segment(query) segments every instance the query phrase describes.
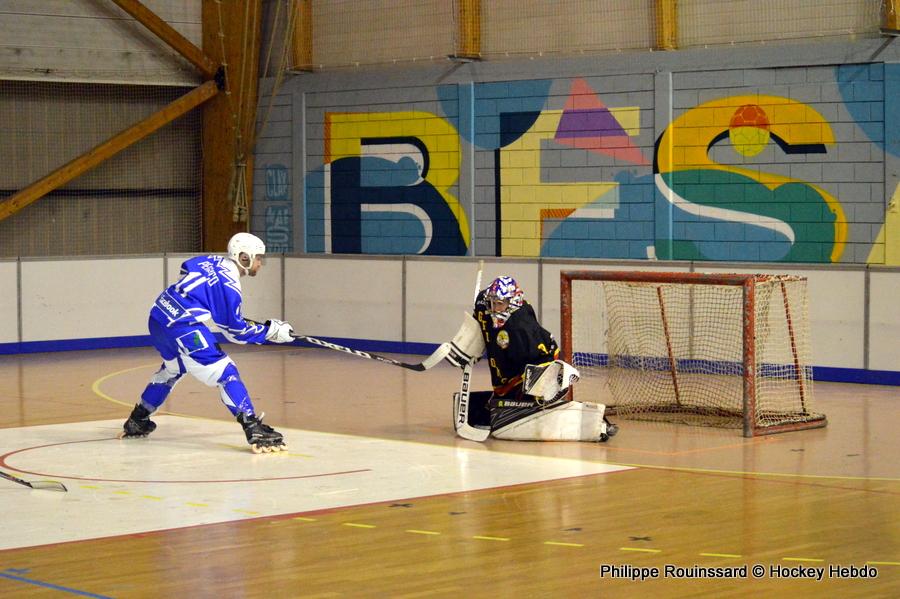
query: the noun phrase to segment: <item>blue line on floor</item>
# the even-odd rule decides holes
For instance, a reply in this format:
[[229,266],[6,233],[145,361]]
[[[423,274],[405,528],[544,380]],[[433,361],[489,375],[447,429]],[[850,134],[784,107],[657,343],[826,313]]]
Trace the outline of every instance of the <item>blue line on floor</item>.
[[8,573],[11,570],[0,572],[0,577],[2,577],[42,587],[65,592],[85,597],[88,597],[96,599],[112,599],[112,598],[104,595],[100,595],[57,585],[45,582],[22,577],[13,575]]

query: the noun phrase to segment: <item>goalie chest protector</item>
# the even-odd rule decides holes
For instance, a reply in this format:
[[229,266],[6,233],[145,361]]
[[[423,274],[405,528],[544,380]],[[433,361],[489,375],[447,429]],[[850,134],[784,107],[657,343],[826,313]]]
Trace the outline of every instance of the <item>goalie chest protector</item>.
[[558,353],[558,347],[551,334],[538,323],[532,306],[526,301],[521,308],[513,312],[502,328],[494,328],[490,315],[481,302],[476,305],[475,317],[481,325],[490,366],[492,384],[496,389],[523,375],[526,364],[538,364],[554,360]]

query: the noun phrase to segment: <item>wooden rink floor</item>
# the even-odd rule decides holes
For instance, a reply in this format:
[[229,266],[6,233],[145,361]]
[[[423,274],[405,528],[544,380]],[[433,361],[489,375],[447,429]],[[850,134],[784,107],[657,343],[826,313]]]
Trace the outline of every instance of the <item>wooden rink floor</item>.
[[[220,402],[217,391],[186,377],[174,390],[150,439],[122,441],[113,438],[160,360],[151,348],[0,356],[0,470],[30,480],[53,478],[67,485],[69,493],[32,490],[0,479],[0,597],[17,597],[708,597],[787,596],[900,597],[900,388],[828,383],[815,384],[816,410],[828,415],[828,428],[746,439],[737,431],[616,419],[621,432],[608,443],[466,441],[453,436],[450,397],[459,385],[459,372],[444,363],[422,374],[321,349],[228,346],[258,408],[290,444],[287,455],[252,455],[240,429]],[[487,367],[478,364],[473,389],[488,389]],[[406,362],[420,361],[420,356],[395,356]]]

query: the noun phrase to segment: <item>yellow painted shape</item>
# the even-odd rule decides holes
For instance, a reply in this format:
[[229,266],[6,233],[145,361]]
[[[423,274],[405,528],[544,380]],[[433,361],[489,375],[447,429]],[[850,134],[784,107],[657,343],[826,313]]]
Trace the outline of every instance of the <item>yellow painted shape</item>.
[[318,520],[314,518],[304,517],[300,516],[302,517],[294,517],[293,520],[295,520],[313,522],[317,521]]
[[419,111],[403,111],[384,113],[327,113],[328,125],[327,154],[331,162],[341,158],[362,156],[362,138],[399,137],[414,137],[421,141],[429,151],[429,169],[424,179],[434,187],[447,204],[457,220],[461,236],[468,247],[471,243],[467,215],[450,189],[458,180],[461,161],[461,152],[458,132],[449,122],[435,114]]
[[209,507],[209,504],[204,503],[190,502],[186,502],[186,505],[193,507]]
[[405,532],[413,534],[430,535],[440,535],[441,533],[435,531],[419,530],[413,529],[409,529],[405,531]]
[[735,554],[711,553],[700,553],[699,556],[710,557],[736,558],[741,558],[743,555]]
[[506,542],[510,540],[509,538],[486,536],[477,535],[472,537],[474,539],[480,540],[497,541]]
[[654,549],[637,548],[625,547],[618,548],[622,551],[636,552],[655,553],[660,553],[662,550]]
[[[658,143],[657,160],[660,172],[664,173],[678,170],[708,167],[726,168],[709,158],[707,150],[709,143],[716,137],[729,130],[731,116],[738,107],[747,104],[760,105],[769,117],[771,132],[791,144],[815,144],[834,145],[835,141],[831,126],[815,109],[804,103],[780,96],[751,95],[747,96],[731,96],[702,104],[682,114],[667,127]],[[782,183],[792,181],[787,177],[772,175],[772,182]],[[755,172],[734,167],[726,170],[750,174]],[[678,162],[673,158],[678,149]]]
[[365,524],[357,523],[343,523],[344,526],[359,528],[372,529],[377,527],[374,525]]
[[142,495],[141,498],[151,500],[157,501],[161,501],[163,498],[158,496],[146,495]]
[[867,264],[882,264],[890,266],[900,266],[900,184],[894,190],[886,211],[884,221],[867,259]]
[[618,107],[608,109],[613,116],[627,134],[633,137],[639,135],[640,131],[640,107]]
[[666,129],[658,142],[656,158],[660,174],[682,170],[718,170],[743,175],[772,189],[789,182],[800,182],[808,185],[820,193],[835,216],[834,229],[834,244],[830,258],[832,262],[838,262],[844,250],[848,233],[846,216],[838,200],[814,184],[772,173],[765,173],[715,162],[708,155],[708,143],[721,134],[728,131],[731,117],[738,107],[749,104],[759,105],[766,113],[769,119],[769,130],[789,144],[822,144],[827,146],[835,144],[834,134],[830,125],[821,114],[807,104],[786,97],[761,95],[727,97],[702,104],[686,112],[674,120]]
[[539,256],[542,242],[541,233],[541,211],[553,209],[576,209],[591,203],[617,186],[616,182],[543,183],[540,179],[541,140],[551,139],[558,126],[562,111],[545,111],[537,119],[531,129],[510,145],[501,149],[501,251],[504,256]]

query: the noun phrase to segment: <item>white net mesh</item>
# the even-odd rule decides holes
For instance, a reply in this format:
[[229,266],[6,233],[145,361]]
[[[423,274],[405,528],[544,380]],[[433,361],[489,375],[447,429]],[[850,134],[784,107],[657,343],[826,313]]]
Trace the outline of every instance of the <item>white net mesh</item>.
[[538,0],[494,0],[482,3],[482,55],[487,58],[535,54],[566,54],[652,48],[654,43],[654,3],[649,0],[633,0],[629,2],[614,0],[559,0],[555,2],[545,2]]
[[[812,412],[812,369],[809,363],[810,349],[805,278],[781,276],[755,278],[754,326],[755,353],[747,354],[743,344],[744,302],[742,285],[691,284],[690,280],[661,282],[594,280],[573,280],[571,298],[571,339],[573,364],[581,371],[581,380],[574,390],[577,399],[603,402],[620,416],[739,428],[748,417],[752,429],[823,420],[821,415]],[[745,410],[745,372],[754,388]]]
[[[0,222],[0,256],[46,256],[170,252],[191,252],[199,249],[200,223],[200,114],[195,109]],[[0,154],[7,160],[0,172],[0,202],[143,119],[186,93],[190,88],[171,86],[140,86],[72,82],[0,81]]]
[[354,66],[423,60],[444,60],[455,51],[456,2],[441,0],[368,0],[364,2],[357,0],[316,0],[312,3],[313,35],[312,61],[315,68]]
[[681,0],[678,4],[678,46],[684,48],[697,46],[840,36],[878,33],[880,19],[880,3],[871,0],[732,0]]

